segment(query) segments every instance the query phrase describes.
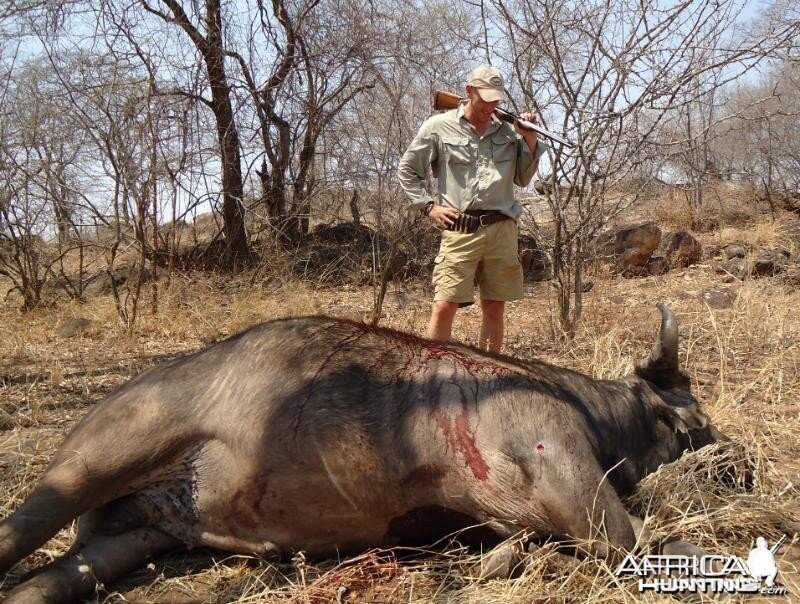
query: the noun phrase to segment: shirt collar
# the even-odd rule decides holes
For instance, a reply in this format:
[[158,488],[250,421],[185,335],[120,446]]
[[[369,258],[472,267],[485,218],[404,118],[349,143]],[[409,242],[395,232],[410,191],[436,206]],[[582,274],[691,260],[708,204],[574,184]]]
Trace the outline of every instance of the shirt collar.
[[[459,104],[457,110],[457,117],[460,119],[467,119],[465,115],[465,107],[468,100],[462,100]],[[492,116],[492,123],[490,127],[493,130],[503,123],[501,121],[494,113]]]

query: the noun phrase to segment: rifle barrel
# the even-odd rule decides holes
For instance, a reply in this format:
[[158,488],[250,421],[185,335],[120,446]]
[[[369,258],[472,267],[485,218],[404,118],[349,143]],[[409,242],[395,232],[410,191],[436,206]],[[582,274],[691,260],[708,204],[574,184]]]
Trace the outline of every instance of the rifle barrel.
[[773,555],[777,552],[778,548],[785,542],[787,537],[784,533],[781,538],[776,542],[770,550]]
[[562,144],[568,148],[572,148],[576,145],[568,140],[556,134],[549,131],[535,123],[523,119],[503,109],[498,108],[494,111],[500,119],[510,123],[519,122],[520,126],[525,129],[532,130],[544,136]]

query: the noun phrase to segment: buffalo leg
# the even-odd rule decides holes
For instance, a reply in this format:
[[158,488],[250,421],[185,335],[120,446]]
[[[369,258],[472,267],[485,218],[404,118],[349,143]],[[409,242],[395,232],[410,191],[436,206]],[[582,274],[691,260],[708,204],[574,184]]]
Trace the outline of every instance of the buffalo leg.
[[[615,550],[631,551],[636,543],[636,535],[626,510],[607,477],[590,453],[585,455],[569,455],[550,445],[544,452],[533,455],[517,450],[512,454],[518,471],[508,472],[493,485],[491,494],[482,489],[481,498],[488,516],[516,519],[519,529],[542,535],[551,535],[577,541],[579,547],[587,547],[590,554],[602,557],[614,555]],[[569,457],[576,460],[569,464],[559,461]]]
[[604,476],[598,473],[597,481],[579,481],[562,483],[560,492],[553,490],[551,501],[546,501],[545,505],[554,521],[554,533],[586,542],[590,554],[602,557],[616,556],[615,550],[630,551],[636,546],[636,535],[628,514],[614,489]]
[[94,536],[79,550],[67,555],[37,571],[8,595],[7,604],[47,604],[61,602],[69,602],[91,595],[99,584],[109,584],[125,574],[143,565],[150,557],[179,546],[179,541],[158,530],[150,528],[138,528],[122,534],[113,536]]
[[44,543],[75,518],[81,511],[82,504],[80,491],[83,481],[80,471],[76,471],[76,464],[66,464],[47,471],[41,483],[24,503],[11,516],[0,522],[0,573],[4,572]]

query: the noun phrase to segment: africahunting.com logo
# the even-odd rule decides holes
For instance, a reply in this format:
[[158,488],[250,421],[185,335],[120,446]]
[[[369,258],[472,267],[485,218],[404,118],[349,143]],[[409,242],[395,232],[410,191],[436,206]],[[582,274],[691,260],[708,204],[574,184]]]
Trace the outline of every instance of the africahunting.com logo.
[[769,549],[765,538],[759,536],[746,561],[738,556],[709,555],[701,556],[671,555],[646,555],[637,560],[633,555],[628,555],[616,571],[616,576],[632,575],[639,576],[639,592],[674,593],[695,592],[718,593],[759,593],[765,595],[788,595],[786,586],[776,585],[777,569],[775,555],[786,539],[785,535]]

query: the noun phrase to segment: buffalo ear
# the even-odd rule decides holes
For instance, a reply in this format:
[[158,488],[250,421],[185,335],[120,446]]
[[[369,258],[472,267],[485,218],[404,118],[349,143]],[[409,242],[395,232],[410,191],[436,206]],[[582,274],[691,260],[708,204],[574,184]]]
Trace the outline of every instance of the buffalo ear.
[[706,428],[709,423],[709,418],[694,405],[685,406],[671,405],[660,400],[658,403],[654,405],[654,410],[659,419],[665,422],[675,433],[680,432],[685,434],[692,430],[700,430]]
[[679,337],[677,319],[670,309],[664,303],[659,303],[657,306],[661,313],[662,319],[660,330],[649,358],[643,363],[637,364],[635,372],[638,376],[654,384],[660,388],[667,389],[678,388],[688,391],[690,384],[688,377],[680,369],[678,358],[678,343]]

